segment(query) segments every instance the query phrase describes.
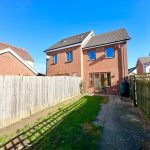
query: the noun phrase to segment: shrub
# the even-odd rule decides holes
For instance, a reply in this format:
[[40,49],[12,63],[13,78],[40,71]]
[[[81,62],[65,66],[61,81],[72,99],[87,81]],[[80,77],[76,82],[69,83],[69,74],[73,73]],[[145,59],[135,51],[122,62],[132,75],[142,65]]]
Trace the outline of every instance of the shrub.
[[80,93],[82,94],[86,93],[86,85],[84,81],[81,81],[79,87],[80,85]]

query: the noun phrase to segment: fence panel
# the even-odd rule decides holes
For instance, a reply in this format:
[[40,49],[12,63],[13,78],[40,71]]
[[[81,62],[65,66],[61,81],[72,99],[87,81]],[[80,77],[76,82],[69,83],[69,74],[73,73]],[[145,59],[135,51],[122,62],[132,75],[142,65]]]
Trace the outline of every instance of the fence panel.
[[139,75],[131,76],[129,80],[130,82],[130,95],[131,99],[135,102],[140,109],[150,117],[150,74],[146,74],[144,75]]
[[32,114],[52,106],[56,105],[61,102],[65,101],[66,99],[80,94],[80,90],[79,85],[81,78],[79,77],[59,76],[58,78],[57,76],[51,77],[44,77],[16,76],[0,76],[0,128],[4,127],[31,115]]

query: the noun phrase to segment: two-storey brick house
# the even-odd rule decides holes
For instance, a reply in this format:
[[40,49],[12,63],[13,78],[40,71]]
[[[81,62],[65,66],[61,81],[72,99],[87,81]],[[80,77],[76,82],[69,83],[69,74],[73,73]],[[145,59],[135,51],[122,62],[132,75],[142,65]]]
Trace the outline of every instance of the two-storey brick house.
[[150,56],[146,56],[148,57],[142,57],[138,58],[136,65],[137,74],[139,75],[142,74],[146,73],[150,73]]
[[18,75],[29,76],[33,76],[37,75],[37,72],[33,69],[34,62],[32,58],[29,53],[25,50],[5,43],[1,43],[0,41],[0,75]]
[[80,34],[70,37],[63,39],[57,43],[50,47],[45,51],[47,60],[47,76],[59,75],[80,76],[85,83],[88,92],[100,92],[100,91],[114,94],[119,92],[119,84],[128,74],[127,50],[126,46],[127,42],[130,38],[127,33],[125,29],[121,29],[101,34],[94,36],[93,31]]

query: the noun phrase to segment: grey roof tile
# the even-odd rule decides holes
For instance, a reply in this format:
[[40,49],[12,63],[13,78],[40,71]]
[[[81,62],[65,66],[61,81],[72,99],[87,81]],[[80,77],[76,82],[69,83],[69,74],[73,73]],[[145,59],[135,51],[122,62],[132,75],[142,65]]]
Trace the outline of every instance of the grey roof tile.
[[71,45],[79,43],[83,43],[81,42],[92,32],[90,31],[88,32],[86,32],[81,34],[77,34],[77,35],[66,38],[65,38],[61,40],[55,44],[49,47],[45,52],[48,51],[59,48]]
[[130,38],[126,30],[124,29],[120,29],[118,30],[113,31],[109,32],[108,32],[101,34],[93,36],[90,40],[85,46],[84,48],[88,48],[96,46],[105,45],[103,44],[108,44],[121,41],[125,40],[129,40]]
[[144,64],[149,63],[150,63],[150,56],[146,57],[141,57],[140,56],[139,61]]

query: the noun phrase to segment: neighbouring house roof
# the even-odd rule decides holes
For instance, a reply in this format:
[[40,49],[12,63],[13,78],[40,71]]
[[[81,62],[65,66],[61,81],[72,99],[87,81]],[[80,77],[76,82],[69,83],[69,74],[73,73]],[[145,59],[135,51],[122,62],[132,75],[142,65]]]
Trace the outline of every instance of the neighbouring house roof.
[[16,53],[24,60],[34,62],[32,58],[29,54],[28,52],[23,49],[12,46],[8,44],[2,43],[0,41],[0,51],[6,48],[10,48]]
[[150,63],[150,56],[146,57],[140,57],[138,60],[143,64],[145,64]]
[[2,50],[0,50],[0,55],[3,54],[7,53],[8,52],[9,52],[14,56],[23,64],[34,73],[37,75],[38,74],[26,61],[21,57],[13,50],[9,47],[10,48],[5,48]]
[[45,49],[45,53],[47,51],[53,50],[59,48],[65,47],[71,45],[82,43],[84,40],[92,31],[88,31],[90,32],[81,33],[83,34],[78,34],[74,36],[68,37],[61,40],[47,49],[46,51]]
[[130,38],[126,30],[124,29],[118,29],[120,30],[116,30],[114,31],[108,32],[101,34],[100,34],[93,36],[85,46],[84,48],[88,48],[92,47],[99,46],[107,44],[109,44],[122,41],[129,40]]
[[128,70],[128,74],[129,74],[135,70],[136,68],[137,67],[133,67],[129,69]]

